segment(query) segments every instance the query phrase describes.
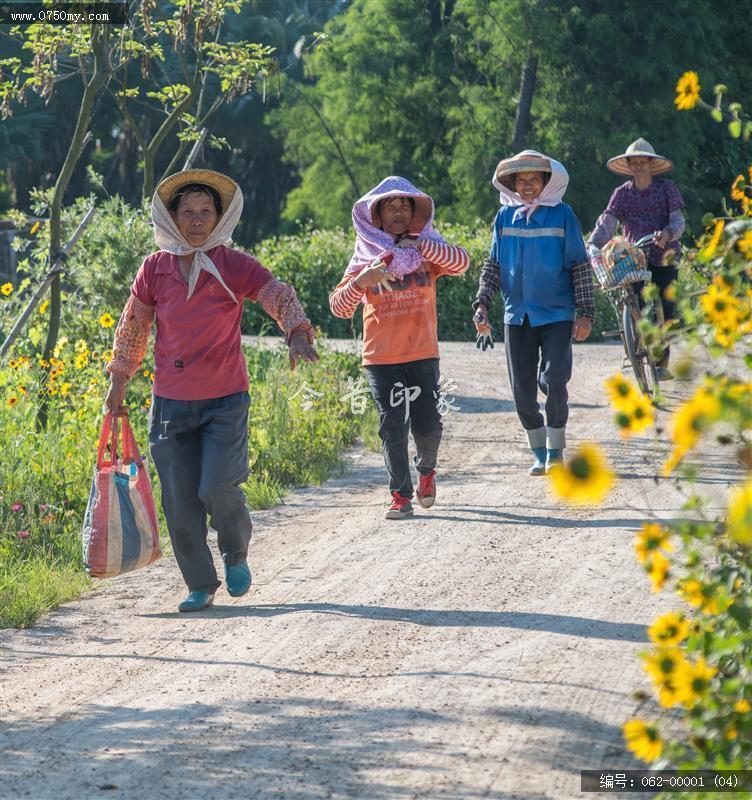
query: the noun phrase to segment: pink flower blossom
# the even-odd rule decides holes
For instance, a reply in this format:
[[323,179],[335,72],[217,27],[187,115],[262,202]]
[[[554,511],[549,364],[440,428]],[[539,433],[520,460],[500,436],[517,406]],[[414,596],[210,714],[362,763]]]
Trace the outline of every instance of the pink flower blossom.
[[22,539],[24,539],[28,538],[30,534],[28,530],[22,530],[18,532],[18,537]]
[[48,507],[48,505],[46,504],[39,504],[39,510],[42,511],[46,510]]
[[12,511],[17,513],[18,512],[22,510],[23,510],[23,505],[19,503],[16,503],[12,505]]

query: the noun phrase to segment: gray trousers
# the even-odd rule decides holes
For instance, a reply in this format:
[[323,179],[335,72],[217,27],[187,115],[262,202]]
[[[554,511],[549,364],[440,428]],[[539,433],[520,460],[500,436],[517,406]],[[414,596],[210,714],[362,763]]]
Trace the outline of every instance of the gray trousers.
[[557,322],[532,328],[526,315],[522,325],[505,325],[505,347],[508,370],[517,412],[523,427],[528,431],[544,429],[544,419],[538,404],[538,388],[545,394],[546,427],[556,429],[565,429],[569,414],[567,385],[572,373],[572,322]]
[[252,530],[252,523],[241,485],[248,477],[247,425],[249,400],[247,391],[224,397],[195,401],[179,401],[154,396],[149,416],[149,441],[151,456],[160,480],[163,507],[174,552],[184,579],[190,591],[214,592],[220,584],[207,541],[207,514],[218,535],[218,546],[225,564],[234,565],[246,559]]

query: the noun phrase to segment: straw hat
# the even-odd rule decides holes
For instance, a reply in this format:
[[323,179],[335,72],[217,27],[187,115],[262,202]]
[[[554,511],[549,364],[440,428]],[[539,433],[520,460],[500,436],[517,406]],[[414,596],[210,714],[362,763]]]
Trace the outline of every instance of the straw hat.
[[157,186],[156,193],[168,208],[177,191],[188,184],[195,183],[207,185],[213,188],[219,193],[222,203],[222,214],[226,211],[236,192],[239,188],[235,181],[221,173],[206,169],[192,169],[180,171],[166,178]]
[[514,174],[521,172],[532,171],[537,171],[550,174],[552,170],[549,160],[542,156],[528,151],[524,151],[511,157],[500,161],[495,170],[495,182],[504,186],[511,191],[515,191],[514,182]]
[[673,162],[666,158],[656,154],[654,149],[650,143],[643,138],[639,138],[631,143],[624,154],[612,158],[608,160],[607,165],[608,169],[617,174],[630,176],[633,174],[628,163],[628,158],[633,157],[647,157],[651,159],[651,170],[653,175],[657,175],[670,171],[673,167]]

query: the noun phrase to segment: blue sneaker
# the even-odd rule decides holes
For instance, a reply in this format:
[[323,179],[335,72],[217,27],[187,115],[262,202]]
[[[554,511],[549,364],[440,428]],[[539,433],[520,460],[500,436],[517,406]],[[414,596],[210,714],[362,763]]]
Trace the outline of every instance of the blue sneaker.
[[229,566],[225,564],[225,577],[228,593],[235,598],[246,594],[250,589],[252,578],[250,570],[245,560],[235,565]]
[[529,474],[532,476],[544,475],[546,471],[546,448],[542,447],[537,447],[535,448],[531,448],[535,458],[533,465],[529,469]]
[[212,605],[214,600],[214,594],[202,591],[193,591],[180,603],[177,609],[181,612],[190,612],[202,610]]
[[545,466],[545,471],[549,472],[553,465],[563,463],[563,449],[551,449],[547,449],[547,454]]

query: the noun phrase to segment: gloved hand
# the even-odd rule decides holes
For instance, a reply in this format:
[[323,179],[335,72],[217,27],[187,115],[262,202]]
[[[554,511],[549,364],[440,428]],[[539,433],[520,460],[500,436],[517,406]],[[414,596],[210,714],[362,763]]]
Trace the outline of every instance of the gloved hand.
[[476,347],[485,351],[489,348],[494,349],[494,344],[493,329],[489,322],[487,308],[479,304],[473,317],[473,321],[475,325],[477,333],[476,340]]

